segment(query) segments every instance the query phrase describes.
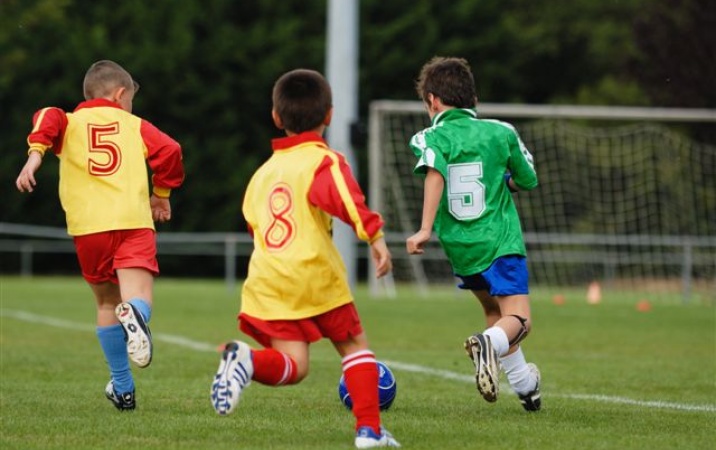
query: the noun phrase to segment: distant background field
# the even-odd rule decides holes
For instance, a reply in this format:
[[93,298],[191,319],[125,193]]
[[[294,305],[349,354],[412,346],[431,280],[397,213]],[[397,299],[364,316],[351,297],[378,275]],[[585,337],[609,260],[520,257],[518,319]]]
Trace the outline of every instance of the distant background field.
[[[407,449],[537,448],[544,449],[711,448],[716,412],[716,317],[713,305],[652,303],[649,312],[639,312],[634,302],[611,293],[597,305],[587,304],[583,291],[564,292],[564,305],[554,305],[554,291],[533,291],[534,332],[523,345],[528,359],[538,363],[543,375],[543,412],[526,414],[505,383],[498,403],[488,404],[478,397],[472,378],[472,367],[461,346],[465,336],[483,327],[480,310],[470,295],[452,288],[432,289],[429,298],[419,298],[399,285],[396,299],[371,299],[362,285],[357,291],[357,304],[376,355],[393,369],[398,381],[398,396],[392,408],[383,415],[384,423]],[[138,391],[138,410],[120,415],[102,395],[108,375],[94,333],[94,309],[90,291],[79,277],[0,277],[0,449],[213,449],[352,448],[353,418],[338,401],[339,358],[327,341],[312,346],[311,374],[301,385],[274,389],[254,383],[248,388],[237,411],[229,417],[217,417],[208,402],[210,382],[218,363],[217,346],[227,339],[240,338],[234,318],[239,306],[237,292],[229,292],[223,282],[158,278],[152,329],[155,336],[156,357],[150,369],[134,370]]]

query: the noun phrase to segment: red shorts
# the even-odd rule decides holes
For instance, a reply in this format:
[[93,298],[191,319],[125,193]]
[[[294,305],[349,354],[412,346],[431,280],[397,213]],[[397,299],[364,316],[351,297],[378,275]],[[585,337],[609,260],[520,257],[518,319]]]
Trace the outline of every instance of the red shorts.
[[140,268],[148,270],[155,276],[159,274],[158,263],[156,257],[156,241],[154,229],[134,229],[132,230],[117,230],[102,232],[74,237],[74,242],[82,274],[88,283],[95,284],[109,281],[117,284],[116,270],[126,268]]
[[267,348],[271,348],[271,338],[292,341],[309,342],[315,342],[325,337],[334,342],[341,342],[346,340],[351,336],[356,336],[362,334],[363,330],[357,311],[353,303],[348,303],[320,315],[308,318],[295,320],[274,320],[266,321],[249,316],[243,313],[239,314],[239,326],[240,330]]

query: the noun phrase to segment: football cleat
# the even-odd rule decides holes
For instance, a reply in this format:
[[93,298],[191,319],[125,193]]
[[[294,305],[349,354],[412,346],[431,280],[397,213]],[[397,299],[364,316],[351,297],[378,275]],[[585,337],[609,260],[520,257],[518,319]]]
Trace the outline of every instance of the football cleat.
[[238,341],[233,341],[226,344],[219,367],[213,381],[211,389],[211,397],[212,405],[218,414],[223,415],[227,415],[231,413],[238,404],[242,390],[250,384],[253,374],[253,366],[251,350],[248,344]]
[[523,407],[527,411],[539,411],[541,407],[541,401],[540,386],[541,378],[539,370],[534,363],[528,363],[527,365],[536,380],[536,385],[533,390],[523,395],[518,394],[519,399]]
[[143,368],[148,367],[152,360],[153,347],[151,333],[144,319],[136,308],[129,303],[120,303],[115,310],[115,314],[123,328],[127,345],[128,356],[138,367]]
[[116,393],[114,389],[113,380],[110,380],[106,386],[105,390],[105,394],[107,398],[111,401],[116,408],[121,411],[134,410],[136,406],[135,397],[135,391],[128,392],[120,394]]
[[380,435],[376,434],[371,427],[364,426],[359,428],[356,433],[355,442],[355,447],[361,449],[383,447],[392,447],[396,448],[401,446],[395,439],[392,434],[382,427]]
[[491,343],[490,337],[482,334],[476,334],[471,336],[465,341],[464,346],[467,353],[474,363],[475,367],[477,389],[485,400],[489,402],[496,402],[499,392],[499,377],[500,367],[498,357]]

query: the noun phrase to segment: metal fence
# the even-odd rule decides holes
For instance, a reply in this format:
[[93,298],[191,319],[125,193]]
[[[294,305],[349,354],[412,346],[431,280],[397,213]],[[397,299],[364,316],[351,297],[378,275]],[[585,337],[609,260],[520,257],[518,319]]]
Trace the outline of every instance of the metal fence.
[[[248,233],[224,233],[216,232],[200,233],[162,232],[157,234],[157,248],[160,255],[214,256],[224,258],[224,277],[228,290],[234,290],[237,283],[237,257],[249,257],[253,247],[253,241]],[[34,272],[34,261],[37,254],[75,253],[75,249],[71,238],[64,229],[59,228],[22,224],[0,223],[0,253],[7,254],[17,254],[19,258],[20,276],[31,276]]]
[[[716,237],[676,236],[672,237],[654,236],[534,233],[526,232],[525,239],[529,252],[529,260],[536,268],[543,265],[564,264],[590,264],[599,271],[596,275],[607,283],[617,280],[620,266],[632,264],[645,265],[672,266],[672,272],[680,278],[680,288],[682,299],[686,302],[691,298],[694,284],[694,273],[705,272],[712,274],[716,265]],[[238,279],[237,258],[248,258],[253,248],[253,239],[246,233],[222,233],[218,232],[200,233],[160,232],[157,236],[158,253],[162,256],[178,255],[199,256],[211,256],[223,259],[224,277],[228,291],[234,291]],[[23,276],[32,276],[35,257],[40,254],[74,253],[74,246],[65,229],[23,224],[0,223],[0,251],[5,259],[14,253],[19,259],[19,273]],[[429,280],[431,276],[449,276],[449,266],[435,240],[421,258],[434,262],[439,269],[431,268],[425,279]],[[391,249],[397,268],[401,264],[408,264],[412,260],[404,251],[405,234],[399,233],[386,233],[386,240]],[[656,246],[665,248],[658,253],[633,251],[637,248],[649,249]],[[711,282],[716,290],[716,279]],[[556,251],[554,245],[562,246]],[[539,276],[539,270],[535,270],[535,275]]]

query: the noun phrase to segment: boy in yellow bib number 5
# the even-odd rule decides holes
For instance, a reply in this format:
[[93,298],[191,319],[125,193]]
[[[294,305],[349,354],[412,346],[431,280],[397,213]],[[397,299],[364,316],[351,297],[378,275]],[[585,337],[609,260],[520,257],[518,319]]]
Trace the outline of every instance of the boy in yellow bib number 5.
[[[66,214],[67,231],[73,238],[82,274],[94,293],[97,307],[97,335],[110,370],[111,377],[104,394],[121,411],[135,409],[135,386],[129,364],[129,358],[139,367],[147,367],[152,361],[153,348],[149,326],[153,298],[153,278],[160,273],[156,256],[155,222],[165,222],[171,220],[170,191],[183,183],[184,172],[180,145],[149,122],[132,114],[132,103],[139,86],[125,69],[113,61],[103,60],[93,64],[86,73],[83,86],[85,100],[70,113],[54,107],[40,109],[33,117],[33,130],[28,137],[28,158],[15,183],[20,192],[33,192],[36,186],[35,175],[46,152],[54,153],[60,160],[60,199]],[[153,172],[151,196],[149,189],[147,163]]]

